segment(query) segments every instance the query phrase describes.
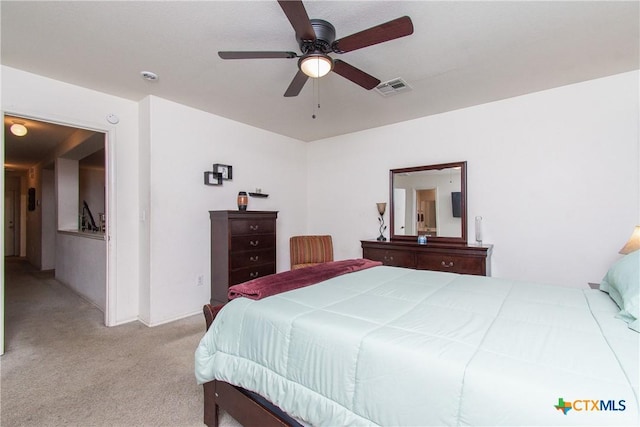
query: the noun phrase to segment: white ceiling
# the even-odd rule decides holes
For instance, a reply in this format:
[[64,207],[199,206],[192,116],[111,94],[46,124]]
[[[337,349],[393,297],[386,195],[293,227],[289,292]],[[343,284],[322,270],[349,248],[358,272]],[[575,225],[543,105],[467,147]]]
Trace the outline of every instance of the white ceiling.
[[[340,55],[333,55],[384,81],[401,77],[412,87],[411,91],[388,97],[367,91],[334,73],[315,82],[311,78],[297,98],[282,97],[297,69],[296,59],[220,60],[217,50],[270,50],[299,52],[292,27],[276,1],[124,1],[83,2],[79,1],[1,1],[1,64],[137,101],[150,94],[294,138],[309,141],[389,124],[640,68],[639,1],[519,1],[513,2],[491,1],[304,1],[309,17],[328,20],[336,27],[337,39],[406,14],[413,19],[414,35]],[[158,82],[147,82],[139,76],[143,70],[159,74]],[[318,95],[321,107],[312,119]]]

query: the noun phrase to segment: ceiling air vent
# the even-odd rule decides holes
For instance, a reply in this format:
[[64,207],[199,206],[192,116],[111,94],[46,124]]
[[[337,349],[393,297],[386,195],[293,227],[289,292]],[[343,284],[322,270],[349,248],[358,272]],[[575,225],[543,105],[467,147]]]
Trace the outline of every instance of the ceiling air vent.
[[379,94],[385,97],[393,95],[411,90],[411,88],[403,79],[399,78],[394,79],[380,83],[375,89]]

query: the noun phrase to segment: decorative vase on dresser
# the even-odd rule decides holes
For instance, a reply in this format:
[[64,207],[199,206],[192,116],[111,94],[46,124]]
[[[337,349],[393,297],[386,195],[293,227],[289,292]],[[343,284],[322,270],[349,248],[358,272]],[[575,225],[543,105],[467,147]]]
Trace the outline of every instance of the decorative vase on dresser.
[[211,304],[218,304],[228,301],[227,293],[230,286],[271,274],[276,273],[276,220],[278,212],[274,211],[238,211],[227,210],[223,211],[209,211],[211,228]]

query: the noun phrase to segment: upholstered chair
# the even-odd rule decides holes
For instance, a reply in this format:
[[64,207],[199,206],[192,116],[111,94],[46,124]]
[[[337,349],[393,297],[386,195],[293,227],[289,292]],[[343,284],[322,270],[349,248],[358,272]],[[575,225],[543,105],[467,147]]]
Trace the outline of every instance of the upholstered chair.
[[309,235],[307,236],[294,236],[290,238],[290,252],[291,270],[315,265],[321,263],[333,261],[333,252],[332,237],[329,235]]

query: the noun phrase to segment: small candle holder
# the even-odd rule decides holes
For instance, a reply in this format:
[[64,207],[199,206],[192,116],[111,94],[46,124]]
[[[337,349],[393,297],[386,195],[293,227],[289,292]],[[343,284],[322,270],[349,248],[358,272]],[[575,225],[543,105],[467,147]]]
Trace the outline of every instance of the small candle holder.
[[245,211],[247,210],[248,202],[248,197],[247,192],[243,191],[239,191],[237,199],[238,209],[240,211]]

